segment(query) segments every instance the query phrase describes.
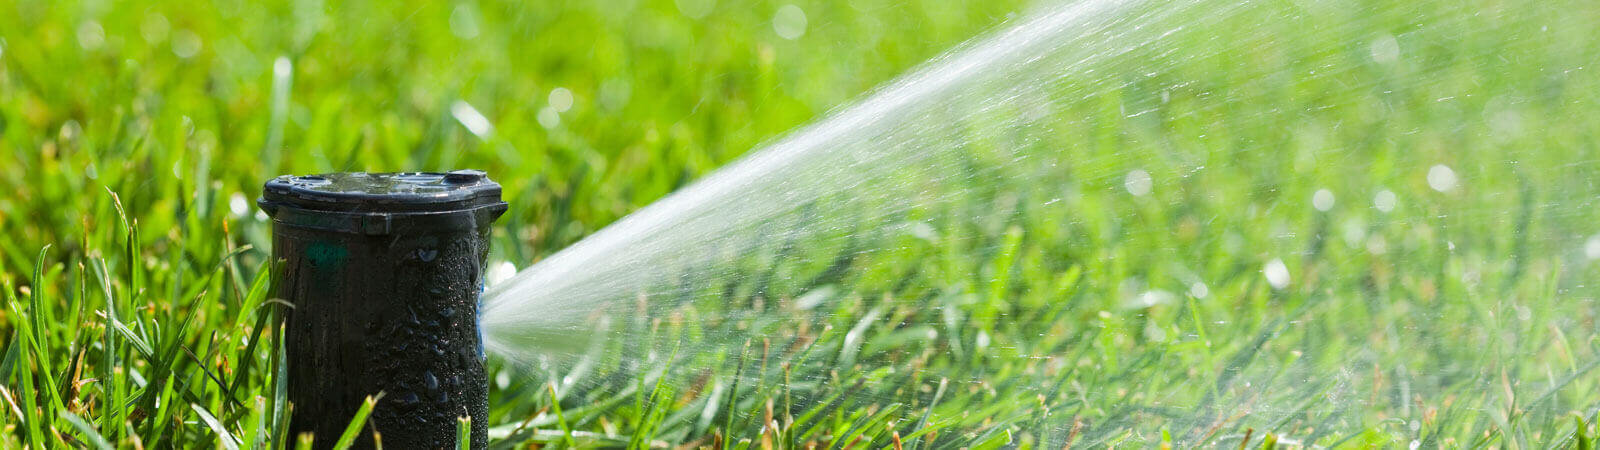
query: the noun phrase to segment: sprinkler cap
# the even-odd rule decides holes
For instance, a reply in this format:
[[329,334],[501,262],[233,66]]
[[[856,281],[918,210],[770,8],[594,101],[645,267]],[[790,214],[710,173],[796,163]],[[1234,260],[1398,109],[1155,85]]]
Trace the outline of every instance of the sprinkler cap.
[[262,196],[258,201],[259,206],[280,223],[313,228],[369,234],[390,234],[401,228],[475,228],[480,224],[486,226],[506,210],[507,206],[501,199],[501,187],[480,170],[458,170],[445,173],[429,172],[373,173],[358,172],[297,176],[280,176],[265,183]]

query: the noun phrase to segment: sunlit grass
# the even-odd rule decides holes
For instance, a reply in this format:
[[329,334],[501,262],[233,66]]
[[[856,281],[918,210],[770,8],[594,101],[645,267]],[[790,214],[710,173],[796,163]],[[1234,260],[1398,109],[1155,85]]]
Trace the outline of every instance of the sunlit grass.
[[[544,371],[492,361],[490,426],[501,443],[593,446],[956,447],[1302,443],[1584,448],[1593,439],[1597,412],[1596,251],[1582,247],[1600,228],[1593,118],[1600,98],[1590,29],[1600,15],[1582,2],[1522,10],[1478,1],[1484,15],[1452,13],[1460,5],[1425,1],[1409,8],[1351,7],[1329,28],[1197,39],[1185,48],[1237,50],[1237,58],[1149,58],[1162,75],[1104,74],[1128,80],[1055,110],[1064,125],[1021,141],[1057,146],[1077,177],[980,186],[1040,201],[1000,203],[979,193],[948,210],[914,212],[941,240],[905,235],[901,251],[853,260],[848,248],[800,248],[821,265],[773,267],[704,290],[736,293],[727,302],[621,324],[637,342],[600,342],[595,366]],[[672,0],[594,4],[304,2],[134,3],[0,1],[0,279],[7,304],[0,318],[0,446],[289,447],[274,311],[267,293],[267,224],[251,205],[263,180],[284,173],[484,168],[503,184],[512,209],[497,226],[495,258],[525,266],[956,44],[1026,9],[1018,2],[798,2],[804,33],[787,4]],[[1227,124],[1310,105],[1297,124],[1230,130]],[[972,143],[975,168],[998,166],[984,156],[1009,142]],[[805,325],[740,312],[761,307],[804,318]],[[728,329],[765,330],[764,339],[718,341]],[[826,299],[820,312],[794,306],[806,294]],[[1342,76],[1299,76],[1334,65]],[[1231,24],[1271,23],[1245,14]],[[1270,144],[1276,152],[1234,152]],[[795,294],[757,299],[753,291]]]

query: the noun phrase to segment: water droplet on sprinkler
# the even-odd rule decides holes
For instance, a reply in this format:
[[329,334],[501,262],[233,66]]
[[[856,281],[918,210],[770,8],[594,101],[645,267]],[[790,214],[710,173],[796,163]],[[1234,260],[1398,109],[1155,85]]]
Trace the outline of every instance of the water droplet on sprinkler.
[[1153,183],[1151,176],[1145,171],[1141,169],[1136,169],[1131,171],[1125,176],[1124,185],[1127,191],[1134,196],[1143,196],[1148,195],[1151,191]]
[[1272,288],[1281,290],[1289,285],[1290,279],[1290,274],[1288,269],[1281,259],[1274,258],[1263,267],[1262,271]]
[[1427,180],[1430,187],[1439,192],[1445,192],[1454,189],[1457,185],[1458,180],[1456,175],[1452,169],[1447,166],[1441,164],[1432,166],[1429,170]]
[[423,380],[424,387],[430,391],[437,390],[439,387],[439,383],[436,376],[430,371],[425,371],[422,378]]
[[1326,212],[1332,209],[1335,203],[1335,197],[1333,193],[1326,189],[1320,189],[1313,194],[1312,203],[1316,210]]

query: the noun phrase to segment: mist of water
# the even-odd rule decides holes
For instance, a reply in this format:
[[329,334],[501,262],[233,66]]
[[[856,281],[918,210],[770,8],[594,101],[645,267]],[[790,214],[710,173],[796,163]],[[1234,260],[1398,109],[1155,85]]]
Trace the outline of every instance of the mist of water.
[[[1576,408],[1562,392],[1595,360],[1592,259],[1600,256],[1594,140],[1579,118],[1596,117],[1595,44],[1579,38],[1597,8],[1579,3],[1508,5],[1492,2],[1268,2],[1087,0],[1041,9],[985,37],[974,40],[534,265],[486,292],[481,321],[490,353],[541,371],[574,390],[605,372],[649,373],[654,365],[733,360],[752,344],[797,350],[829,333],[846,333],[827,363],[849,372],[911,372],[926,386],[941,378],[992,391],[991,402],[1037,398],[1046,406],[1038,419],[1018,422],[1051,443],[1080,437],[1150,439],[1154,430],[1176,430],[1180,441],[1208,442],[1245,427],[1286,426],[1312,440],[1338,430],[1362,430],[1398,416],[1400,435],[1440,426],[1421,417],[1454,407],[1512,418],[1533,396],[1543,409]],[[1544,374],[1505,360],[1559,343],[1566,353]],[[942,359],[983,361],[1029,373],[995,387],[992,370],[941,363]],[[862,402],[925,404],[929,393],[858,392]],[[927,341],[909,353],[895,343]]]

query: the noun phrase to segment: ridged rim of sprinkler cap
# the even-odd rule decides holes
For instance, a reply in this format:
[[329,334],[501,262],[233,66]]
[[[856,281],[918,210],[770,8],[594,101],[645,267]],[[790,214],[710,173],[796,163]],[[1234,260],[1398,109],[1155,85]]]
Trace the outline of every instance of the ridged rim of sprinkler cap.
[[501,201],[501,187],[480,170],[457,170],[449,172],[342,173],[280,176],[266,182],[257,204],[278,222],[297,226],[372,235],[387,234],[404,229],[476,227],[490,223],[507,209],[507,204]]
[[480,170],[467,169],[448,172],[411,172],[373,173],[359,172],[279,176],[265,183],[260,203],[270,214],[279,205],[319,211],[386,212],[438,212],[468,209],[500,203],[501,187]]

